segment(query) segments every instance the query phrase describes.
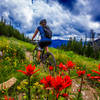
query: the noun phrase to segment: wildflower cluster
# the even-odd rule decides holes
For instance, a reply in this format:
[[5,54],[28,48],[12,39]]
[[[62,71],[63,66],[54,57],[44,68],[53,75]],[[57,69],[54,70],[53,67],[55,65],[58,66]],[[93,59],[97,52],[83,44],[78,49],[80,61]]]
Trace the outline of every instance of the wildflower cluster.
[[5,60],[13,58],[13,59],[16,58],[21,59],[25,59],[25,52],[24,48],[17,44],[16,45],[10,42],[6,43],[8,44],[4,44],[7,46],[4,46],[0,47],[1,50],[2,48],[3,57]]
[[82,70],[78,70],[77,73],[79,77],[83,76],[85,74],[85,70],[81,71]]
[[61,70],[65,70],[66,71],[67,70],[66,66],[62,63],[59,64],[59,69]]
[[94,79],[98,81],[99,83],[100,81],[100,63],[98,66],[99,72],[94,70],[91,71],[95,73],[99,75],[97,76],[98,75],[95,76],[90,75],[92,74],[87,74],[87,77],[90,79]]
[[66,76],[63,78],[60,76],[53,77],[48,75],[47,77],[42,79],[41,81],[40,79],[40,83],[44,84],[44,88],[47,89],[56,91],[55,94],[57,98],[58,98],[60,94],[60,90],[61,91],[66,88],[70,86],[71,86],[72,82],[70,81],[72,81],[69,76]]
[[5,94],[4,99],[5,100],[14,100],[14,98],[10,97],[8,98]]
[[[67,61],[66,64],[61,63],[58,65],[57,65],[59,70],[58,70],[60,74],[58,75],[53,74],[53,77],[52,74],[48,75],[47,76],[42,78],[41,81],[39,78],[40,82],[37,82],[34,77],[34,79],[32,82],[32,79],[33,75],[39,71],[41,69],[37,69],[35,65],[33,67],[32,64],[30,64],[26,66],[25,67],[25,71],[21,70],[16,70],[19,72],[24,73],[22,74],[26,75],[27,79],[24,81],[18,86],[17,85],[17,90],[21,90],[20,91],[24,88],[25,91],[21,91],[24,92],[26,91],[26,95],[29,100],[31,100],[31,96],[34,96],[32,95],[31,95],[31,91],[36,93],[34,93],[34,94],[36,98],[34,99],[38,99],[39,97],[44,98],[44,97],[48,99],[51,92],[53,96],[57,100],[60,98],[58,97],[64,97],[65,99],[69,99],[70,95],[69,91],[66,90],[71,87],[72,83],[72,79],[71,75],[74,70],[77,78],[77,75],[80,79],[80,86],[78,87],[78,91],[77,100],[79,100],[81,95],[82,88],[84,84],[83,85],[84,79],[85,74],[86,76],[86,71],[79,68],[77,69],[75,69],[76,65],[71,61]],[[94,76],[90,74],[87,74],[87,77],[90,79],[94,79],[98,81],[100,81],[100,63],[98,67],[99,71],[92,70],[92,72],[97,74],[98,75]],[[53,72],[54,68],[53,66],[49,66],[49,71],[52,72]],[[43,97],[44,96],[40,96],[41,93],[46,93],[47,95]],[[8,99],[4,99],[7,100],[8,100],[10,99],[6,96],[4,97]],[[14,100],[12,97],[10,100]],[[33,91],[31,90],[32,88],[33,90]],[[44,88],[45,92],[43,90]],[[71,70],[71,74],[70,72]]]
[[66,65],[68,70],[69,69],[70,69],[74,68],[75,64],[71,61],[67,61]]

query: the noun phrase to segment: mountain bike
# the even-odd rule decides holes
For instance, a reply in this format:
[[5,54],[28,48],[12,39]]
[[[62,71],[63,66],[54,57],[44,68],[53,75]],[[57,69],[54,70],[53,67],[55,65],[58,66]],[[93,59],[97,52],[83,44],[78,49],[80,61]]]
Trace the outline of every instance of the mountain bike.
[[37,61],[38,45],[39,40],[36,40],[31,43],[35,44],[36,44],[36,45],[33,51],[33,59],[34,63],[40,63],[38,64],[42,63],[45,71],[48,71],[45,69],[50,69],[47,67],[52,66],[53,66],[56,73],[57,68],[56,70],[56,61],[53,54],[50,52],[48,52],[44,49],[46,48],[41,49],[40,61]]

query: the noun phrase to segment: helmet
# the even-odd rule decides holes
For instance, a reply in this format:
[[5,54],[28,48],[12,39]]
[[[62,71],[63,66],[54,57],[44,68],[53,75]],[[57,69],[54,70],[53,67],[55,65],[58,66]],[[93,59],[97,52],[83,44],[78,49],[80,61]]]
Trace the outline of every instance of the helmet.
[[40,24],[45,23],[47,23],[46,19],[42,19],[40,22]]

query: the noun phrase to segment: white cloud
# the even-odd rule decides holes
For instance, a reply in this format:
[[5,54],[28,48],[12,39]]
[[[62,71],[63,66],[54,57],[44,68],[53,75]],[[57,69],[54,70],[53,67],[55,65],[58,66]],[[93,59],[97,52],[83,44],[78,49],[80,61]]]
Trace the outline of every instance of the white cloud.
[[[77,38],[81,37],[80,38],[84,36],[84,32],[82,33],[79,32],[76,28],[86,29],[84,30],[89,31],[91,28],[95,30],[96,31],[100,32],[100,28],[99,30],[100,24],[97,22],[95,22],[91,21],[91,15],[87,13],[90,11],[90,7],[87,5],[89,5],[87,1],[85,0],[78,0],[78,1],[75,6],[75,10],[76,9],[80,8],[79,12],[81,13],[77,15],[72,14],[66,7],[66,11],[58,2],[52,0],[48,5],[44,0],[34,0],[34,2],[32,5],[31,0],[2,0],[0,4],[0,13],[1,11],[0,17],[1,15],[5,16],[5,18],[9,20],[12,17],[14,20],[15,25],[16,23],[16,22],[20,24],[20,31],[23,32],[32,31],[33,29],[33,33],[30,34],[29,33],[29,37],[32,37],[32,34],[33,34],[36,27],[37,27],[40,20],[40,19],[45,18],[47,19],[48,23],[52,29],[54,34],[58,34],[61,36],[59,37],[55,37],[53,38],[68,39],[70,35],[71,36],[76,36]],[[4,8],[6,9],[1,9]],[[87,10],[88,8],[88,12]]]

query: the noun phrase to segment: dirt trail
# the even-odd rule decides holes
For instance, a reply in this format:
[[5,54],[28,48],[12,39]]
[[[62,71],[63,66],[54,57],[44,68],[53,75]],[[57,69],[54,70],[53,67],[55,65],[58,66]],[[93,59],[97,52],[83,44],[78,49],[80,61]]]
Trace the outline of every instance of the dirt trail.
[[28,61],[33,61],[33,57],[31,52],[27,51],[26,51],[25,55],[26,53],[26,58],[30,60]]
[[[83,100],[100,100],[100,98],[98,94],[94,88],[90,87],[90,85],[88,85],[87,81],[83,81],[86,83],[84,84],[83,85],[82,92],[82,96]],[[80,85],[79,83],[80,83],[79,79],[77,80],[73,79],[72,82],[72,87],[71,92],[73,93],[77,93],[78,90]],[[97,99],[95,97],[96,95]]]

